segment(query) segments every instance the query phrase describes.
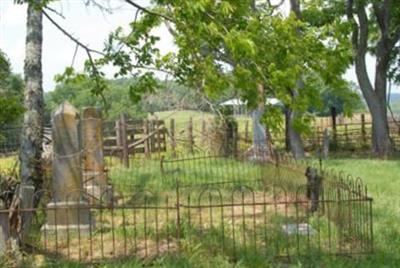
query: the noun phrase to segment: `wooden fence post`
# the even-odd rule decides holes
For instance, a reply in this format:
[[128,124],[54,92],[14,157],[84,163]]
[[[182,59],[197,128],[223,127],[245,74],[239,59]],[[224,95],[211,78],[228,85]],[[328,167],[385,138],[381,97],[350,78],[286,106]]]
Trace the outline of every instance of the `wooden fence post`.
[[125,113],[122,113],[120,117],[120,123],[122,147],[122,153],[123,163],[126,168],[129,168],[129,156],[128,145],[127,126],[127,122],[126,117],[127,117]]
[[320,131],[320,127],[317,127],[317,132],[316,130],[317,136],[317,145],[318,147],[321,143],[321,140],[320,133],[321,135]]
[[171,144],[172,156],[175,157],[176,157],[176,147],[175,130],[175,120],[172,118],[170,121],[170,138]]
[[[155,152],[155,135],[153,135],[153,136],[149,138],[150,148],[150,154],[154,152]],[[149,133],[152,133],[155,129],[155,122],[153,119],[149,121]]]
[[366,136],[365,121],[365,115],[363,114],[361,114],[361,129],[362,139],[363,143],[366,143]]
[[[144,153],[146,158],[149,159],[150,157],[150,146],[149,139],[145,139],[144,142]],[[148,119],[145,119],[143,122],[143,135],[144,137],[148,135],[149,133],[149,123]]]
[[194,150],[194,146],[193,129],[193,121],[192,117],[189,118],[188,127],[188,139],[189,149],[189,153],[193,154]]
[[323,138],[322,152],[322,156],[325,160],[326,159],[328,158],[329,150],[329,133],[327,128],[324,129]]
[[345,134],[344,132],[345,136],[346,144],[349,144],[348,127],[348,125],[346,124],[344,125],[345,129]]
[[116,143],[118,150],[118,152],[117,152],[121,165],[123,162],[122,146],[121,129],[121,124],[119,119],[115,121],[115,127],[116,139]]
[[249,143],[249,122],[247,119],[245,122],[245,134],[244,132],[245,136],[244,137],[245,143]]
[[206,135],[206,122],[203,118],[202,120],[201,135],[201,145],[203,146],[205,145],[206,137],[207,133]]
[[236,158],[238,157],[239,149],[238,147],[239,143],[239,138],[238,125],[236,124],[234,125],[233,134],[233,157]]
[[334,148],[336,151],[338,141],[337,140],[337,129],[336,120],[337,116],[336,114],[336,110],[337,109],[333,108],[332,117],[332,136]]
[[161,135],[160,130],[161,124],[159,120],[157,120],[159,119],[155,120],[155,129],[157,129],[157,134],[156,132],[155,138],[156,150],[158,154],[156,155],[160,156],[161,150]]

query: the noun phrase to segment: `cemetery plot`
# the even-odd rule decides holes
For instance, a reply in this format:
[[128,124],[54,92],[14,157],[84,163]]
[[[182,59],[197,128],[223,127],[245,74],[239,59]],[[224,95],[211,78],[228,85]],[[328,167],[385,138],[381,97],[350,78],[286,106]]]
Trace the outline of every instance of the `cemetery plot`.
[[[265,150],[251,149],[242,154],[237,151],[234,127],[220,133],[216,154],[201,153],[192,146],[184,157],[176,151],[158,156],[144,153],[140,156],[131,153],[126,139],[121,142],[117,156],[105,156],[103,142],[105,133],[100,111],[88,107],[81,114],[70,104],[65,102],[53,113],[52,130],[52,161],[51,186],[47,189],[33,194],[33,186],[19,185],[20,205],[12,207],[6,191],[1,194],[3,201],[0,212],[1,234],[0,248],[6,250],[7,241],[16,227],[7,219],[9,215],[31,217],[35,220],[26,235],[26,242],[33,254],[43,254],[76,262],[95,263],[131,257],[147,261],[164,254],[181,254],[194,246],[213,254],[223,254],[232,259],[245,252],[250,252],[267,257],[307,256],[316,252],[323,254],[359,254],[372,252],[372,202],[361,180],[343,180],[340,176],[297,162],[286,156],[271,157],[271,152],[265,154]],[[151,137],[159,133],[162,127],[143,139],[151,144]],[[24,204],[39,204],[34,207],[28,207]],[[118,126],[123,128],[127,127],[119,121]],[[126,136],[125,129],[121,133]]]
[[176,254],[184,252],[188,245],[197,245],[211,254],[223,253],[232,258],[243,251],[252,251],[262,255],[283,257],[308,255],[314,252],[330,254],[346,254],[367,253],[372,251],[371,215],[369,213],[371,201],[364,193],[358,191],[360,184],[354,182],[327,183],[317,201],[317,209],[312,210],[313,202],[307,196],[307,185],[296,186],[296,191],[290,193],[283,184],[271,183],[266,179],[249,182],[218,182],[206,184],[176,185],[163,190],[151,189],[142,189],[129,194],[114,191],[110,202],[100,201],[96,204],[84,205],[76,202],[76,206],[68,209],[75,212],[84,211],[88,213],[91,224],[89,229],[81,228],[56,228],[50,231],[39,227],[49,218],[49,206],[38,211],[38,223],[36,235],[31,238],[36,249],[71,260],[85,262],[99,262],[117,258],[134,257],[148,261],[153,258],[165,254]]

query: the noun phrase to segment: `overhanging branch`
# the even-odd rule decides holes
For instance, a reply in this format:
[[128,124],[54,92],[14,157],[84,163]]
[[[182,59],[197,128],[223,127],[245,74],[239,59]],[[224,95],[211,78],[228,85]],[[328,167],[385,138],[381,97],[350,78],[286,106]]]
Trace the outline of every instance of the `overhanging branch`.
[[[71,34],[69,33],[54,20],[42,9],[42,12],[45,17],[59,30],[77,45],[77,47],[80,47],[84,49],[87,55],[89,62],[91,70],[91,72],[94,78],[96,85],[98,89],[101,89],[100,80],[100,76],[101,76],[95,63],[92,56],[92,53],[98,54],[102,56],[106,56],[103,52],[92,49],[86,45],[85,45],[76,38]],[[104,103],[108,103],[107,102],[101,90],[95,93],[99,95],[100,95]],[[75,54],[74,52],[74,56],[75,58]]]
[[131,0],[125,0],[125,2],[144,12],[149,14],[152,15],[160,17],[168,21],[173,22],[175,21],[171,18],[163,14],[155,12],[144,7]]
[[71,40],[77,44],[79,46],[83,48],[86,52],[99,54],[100,55],[105,56],[105,54],[103,52],[89,48],[89,47],[81,42],[71,34],[69,33],[52,18],[48,14],[46,11],[42,10],[43,15],[58,29],[66,36]]

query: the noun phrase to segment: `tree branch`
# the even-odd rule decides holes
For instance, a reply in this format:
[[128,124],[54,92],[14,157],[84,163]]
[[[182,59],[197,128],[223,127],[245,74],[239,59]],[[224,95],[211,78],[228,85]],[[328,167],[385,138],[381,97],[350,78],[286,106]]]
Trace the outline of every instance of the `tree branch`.
[[[76,43],[77,47],[79,46],[83,48],[86,52],[89,62],[91,68],[91,72],[94,78],[96,85],[100,91],[101,88],[100,81],[100,76],[101,76],[95,64],[91,53],[95,53],[104,56],[106,55],[102,52],[92,49],[85,45],[69,33],[56,22],[42,9],[42,12],[45,17],[58,29],[65,35],[74,42]],[[99,95],[100,95],[104,103],[106,104],[107,102],[101,90],[100,92],[95,92]]]
[[60,12],[48,6],[43,7],[45,8],[59,16],[64,19],[65,19],[65,16]]
[[393,48],[400,39],[400,25],[398,25],[390,39],[390,47]]
[[364,57],[367,51],[368,39],[368,31],[369,33],[368,24],[368,19],[364,6],[360,6],[358,7],[357,8],[357,14],[359,22],[359,30],[360,30],[358,38],[358,53],[363,55]]
[[358,46],[358,33],[359,35],[358,29],[358,25],[356,21],[355,20],[353,13],[353,7],[354,3],[353,0],[348,0],[346,3],[346,13],[348,20],[353,24],[352,39],[352,43],[354,50],[356,50]]
[[276,4],[272,4],[271,1],[272,0],[267,0],[268,3],[271,8],[275,8],[274,9],[279,7],[283,4],[284,0],[282,0]]
[[382,3],[381,1],[380,3],[376,2],[373,5],[374,14],[375,14],[381,33],[381,39],[385,41],[384,42],[388,41],[389,37],[389,22],[390,18],[389,11],[389,0],[386,0]]
[[291,10],[296,16],[296,18],[300,20],[301,18],[300,4],[298,0],[290,0]]
[[375,98],[372,96],[374,93],[374,89],[371,82],[367,71],[365,59],[366,54],[367,50],[368,32],[368,20],[364,6],[359,4],[356,8],[356,15],[357,13],[359,23],[357,24],[353,15],[354,9],[354,4],[353,0],[347,0],[346,14],[349,21],[353,23],[352,43],[354,52],[356,75],[357,73],[357,78],[363,93],[368,101]]
[[171,18],[163,14],[158,13],[150,10],[144,7],[143,7],[136,3],[131,0],[123,0],[127,3],[142,11],[151,15],[157,16],[162,18],[168,21],[173,22],[175,21]]
[[66,36],[78,45],[88,52],[93,53],[99,54],[100,55],[105,56],[105,54],[103,52],[89,48],[87,45],[85,45],[76,38],[71,34],[69,33],[63,28],[54,20],[45,12],[47,11],[42,10],[43,15],[58,29]]

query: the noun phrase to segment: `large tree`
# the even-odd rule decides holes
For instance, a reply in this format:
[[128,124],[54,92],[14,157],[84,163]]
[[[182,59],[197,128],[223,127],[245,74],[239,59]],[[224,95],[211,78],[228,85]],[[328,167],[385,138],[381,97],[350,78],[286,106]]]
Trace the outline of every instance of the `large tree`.
[[[347,16],[353,27],[352,36],[352,41],[354,53],[354,60],[357,77],[362,92],[372,116],[372,135],[373,149],[376,154],[382,156],[390,154],[392,150],[392,143],[390,139],[387,115],[387,101],[386,103],[388,74],[392,57],[399,51],[395,47],[400,39],[400,5],[396,4],[394,0],[372,1],[347,0]],[[375,81],[372,83],[367,71],[366,60],[366,56],[369,49],[376,56],[375,75]]]
[[[379,156],[390,155],[393,149],[391,140],[389,134],[389,130],[387,112],[387,90],[388,78],[397,78],[399,64],[400,16],[400,6],[396,0],[358,0],[320,1],[305,1],[307,6],[306,19],[311,23],[320,27],[330,25],[341,29],[341,34],[347,37],[351,40],[354,64],[359,85],[372,117],[372,134],[373,152]],[[368,73],[366,56],[371,53],[376,59],[374,74],[374,81]],[[340,23],[333,23],[340,18]]]
[[44,109],[42,81],[42,28],[42,14],[40,4],[41,0],[31,0],[26,2],[28,3],[27,13],[26,36],[25,63],[24,67],[25,83],[24,104],[25,110],[23,122],[23,127],[21,140],[20,161],[20,169],[21,183],[26,184],[33,185],[36,189],[40,189],[43,181],[42,174],[41,158],[42,150],[43,121]]

